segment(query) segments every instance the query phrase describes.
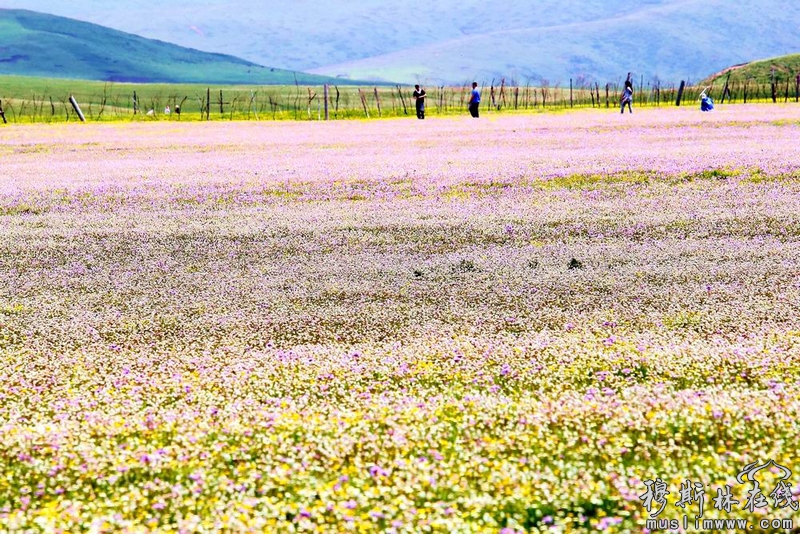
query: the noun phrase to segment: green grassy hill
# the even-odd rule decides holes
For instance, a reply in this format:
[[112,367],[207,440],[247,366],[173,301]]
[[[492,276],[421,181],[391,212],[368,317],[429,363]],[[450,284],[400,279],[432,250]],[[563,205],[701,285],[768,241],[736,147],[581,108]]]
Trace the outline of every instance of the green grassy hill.
[[712,75],[704,80],[701,85],[707,85],[724,83],[730,73],[730,83],[741,83],[747,80],[761,84],[768,84],[772,82],[774,69],[774,79],[778,82],[794,81],[796,76],[800,75],[800,54],[794,54],[755,61],[730,67]]
[[14,75],[128,82],[243,84],[293,84],[296,76],[300,84],[348,83],[344,80],[261,66],[232,56],[203,52],[110,29],[102,26],[25,10],[0,9],[0,75]]

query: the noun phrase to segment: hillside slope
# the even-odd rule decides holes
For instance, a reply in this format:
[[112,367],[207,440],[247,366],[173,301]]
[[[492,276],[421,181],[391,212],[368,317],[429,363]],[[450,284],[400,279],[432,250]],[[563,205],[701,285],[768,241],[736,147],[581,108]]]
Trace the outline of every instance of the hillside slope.
[[702,84],[707,85],[714,83],[723,83],[729,77],[730,83],[739,83],[748,80],[754,83],[764,84],[771,83],[773,79],[777,82],[793,82],[800,73],[800,53],[755,61],[729,67],[703,80]]
[[[25,10],[0,9],[0,74],[136,82],[273,84],[294,84],[295,73],[285,70],[267,68],[232,56],[203,52],[137,36],[97,25]],[[325,83],[329,78],[305,73],[296,73],[300,83]]]
[[763,57],[772,57],[800,51],[800,3],[781,0],[644,0],[628,3],[611,0],[508,0],[502,3],[479,0],[443,0],[414,4],[376,0],[339,0],[321,8],[317,0],[263,0],[255,10],[246,0],[171,0],[166,8],[154,10],[152,2],[141,0],[4,0],[4,4],[67,15],[142,35],[200,49],[236,55],[256,63],[323,74],[404,82],[457,83],[473,79],[486,82],[503,77],[536,83],[543,79],[566,84],[571,77],[603,82],[619,80],[629,70],[648,81],[656,77],[672,83],[684,78],[696,81],[725,67]]

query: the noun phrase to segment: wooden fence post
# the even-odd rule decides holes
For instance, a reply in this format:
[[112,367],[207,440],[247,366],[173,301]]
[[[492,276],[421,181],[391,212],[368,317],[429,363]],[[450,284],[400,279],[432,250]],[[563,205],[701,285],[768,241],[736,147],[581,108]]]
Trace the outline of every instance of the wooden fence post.
[[78,104],[73,95],[69,95],[69,100],[73,108],[81,121],[81,122],[85,122],[85,118]]
[[316,93],[312,91],[313,90],[309,87],[307,88],[308,94],[308,102],[307,107],[308,119],[311,120],[311,105],[313,101],[316,97]]
[[799,73],[796,77],[796,92],[795,96],[796,102],[800,102],[800,75]]
[[5,113],[2,106],[2,102],[0,99],[0,118],[2,118],[3,123],[6,124],[7,124],[7,119],[6,121]]
[[679,86],[679,87],[676,99],[676,106],[680,106],[683,93],[683,92],[685,88],[686,82],[682,80]]
[[326,121],[330,120],[329,119],[329,85],[325,83],[324,88],[324,116]]
[[523,95],[523,104],[525,109],[528,109],[529,101],[529,81],[526,81],[526,84],[525,89]]
[[366,118],[369,118],[368,105],[367,107],[366,97],[365,97],[361,88],[358,88],[359,97],[360,97],[365,114]]
[[730,100],[729,85],[729,80],[731,75],[730,71],[727,76],[723,91],[721,101],[720,103],[724,103],[726,98],[726,95]]
[[210,120],[210,88],[207,88],[206,103],[206,110],[205,108],[206,116],[206,121]]
[[400,85],[396,85],[401,102],[403,109],[404,115],[408,115],[406,104],[404,99]]
[[379,117],[382,117],[382,113],[380,100],[377,87],[375,85],[374,90],[374,94],[378,111],[379,115]]
[[607,83],[605,87],[605,94],[606,108],[609,108],[610,106],[609,95],[609,83]]
[[572,109],[573,105],[573,81],[571,77],[570,79],[570,106]]
[[777,86],[775,80],[775,67],[772,67],[771,72],[771,95],[773,103],[777,103],[777,96],[776,92],[777,90]]
[[188,96],[184,96],[183,98],[178,105],[176,105],[175,110],[179,121],[181,118],[181,108],[183,107],[184,103],[188,98]]

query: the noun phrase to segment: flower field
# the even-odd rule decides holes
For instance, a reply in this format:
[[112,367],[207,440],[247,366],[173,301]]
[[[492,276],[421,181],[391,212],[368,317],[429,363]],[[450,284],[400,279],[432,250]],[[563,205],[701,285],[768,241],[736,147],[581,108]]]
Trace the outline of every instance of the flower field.
[[[696,107],[635,110],[633,116],[598,110],[492,118],[294,123],[287,122],[131,123],[31,125],[0,128],[0,525],[0,531],[550,532],[642,532],[650,515],[644,505],[645,481],[661,478],[671,491],[662,518],[695,518],[697,505],[676,508],[682,482],[706,484],[705,517],[800,519],[791,506],[772,506],[776,469],[759,475],[769,506],[743,511],[748,487],[735,479],[746,464],[771,460],[794,471],[788,482],[800,494],[800,112],[796,105],[735,105],[702,115]],[[727,484],[740,502],[730,514],[714,509],[710,500]]]

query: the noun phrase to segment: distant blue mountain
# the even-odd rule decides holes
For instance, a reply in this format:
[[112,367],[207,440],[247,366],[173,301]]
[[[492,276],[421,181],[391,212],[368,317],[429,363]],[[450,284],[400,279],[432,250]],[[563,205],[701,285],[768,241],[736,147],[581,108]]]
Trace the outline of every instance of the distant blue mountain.
[[243,0],[173,0],[160,6],[146,0],[4,0],[5,7],[23,7],[90,21],[124,31],[201,50],[234,55],[259,64],[326,75],[425,83],[461,83],[468,80],[490,81],[496,79],[567,84],[569,77],[576,81],[619,81],[630,70],[635,76],[672,82],[682,79],[698,80],[729,66],[758,59],[800,52],[800,3],[781,0],[642,0],[633,3],[611,0],[507,0],[498,3],[481,0],[439,0],[435,2],[387,2],[383,0],[343,0],[321,4],[318,0],[266,0],[255,3]]

